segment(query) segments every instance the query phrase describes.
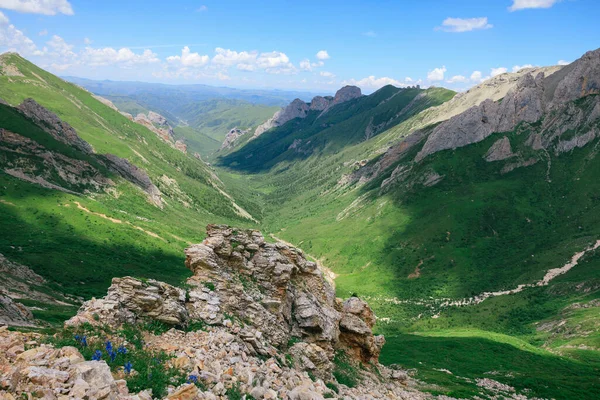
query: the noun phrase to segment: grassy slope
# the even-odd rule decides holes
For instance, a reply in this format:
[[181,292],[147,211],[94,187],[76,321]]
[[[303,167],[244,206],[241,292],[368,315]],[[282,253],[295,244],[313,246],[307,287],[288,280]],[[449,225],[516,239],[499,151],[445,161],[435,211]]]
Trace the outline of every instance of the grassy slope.
[[[444,364],[438,353],[461,362],[450,363],[455,374],[465,377],[480,376],[502,363],[506,370],[517,371],[517,377],[488,376],[521,389],[530,388],[538,395],[559,398],[596,398],[599,392],[598,351],[571,348],[582,345],[599,349],[597,332],[597,306],[570,312],[568,306],[576,301],[586,303],[597,297],[600,285],[595,254],[590,254],[575,268],[546,287],[531,289],[515,295],[493,298],[475,306],[443,309],[438,319],[429,318],[438,311],[413,301],[430,298],[465,298],[490,290],[508,289],[540,279],[546,270],[563,266],[575,252],[581,251],[600,237],[599,197],[600,188],[596,178],[600,172],[600,161],[595,156],[595,143],[559,156],[551,156],[550,183],[546,181],[547,165],[545,154],[533,154],[522,145],[529,132],[538,128],[525,126],[507,134],[514,148],[541,159],[535,166],[516,170],[503,176],[499,172],[504,163],[487,163],[481,158],[499,135],[495,135],[481,143],[453,151],[442,152],[430,157],[413,172],[417,175],[431,169],[446,177],[434,187],[409,190],[401,184],[387,194],[378,194],[378,188],[394,167],[377,180],[362,188],[341,189],[335,186],[338,178],[349,170],[342,163],[369,156],[378,145],[408,133],[420,121],[417,115],[374,138],[342,149],[338,152],[325,150],[305,157],[287,157],[289,153],[276,151],[273,140],[288,141],[307,132],[297,121],[267,134],[264,145],[244,149],[227,160],[235,167],[255,172],[245,177],[266,200],[264,228],[301,247],[339,274],[336,280],[339,296],[346,296],[354,292],[368,299],[380,317],[390,318],[391,322],[378,324],[378,329],[387,335],[396,336],[384,349],[382,360],[422,369],[421,375],[447,387],[439,390],[455,394],[476,392],[474,384],[460,379],[447,380],[447,374],[433,370]],[[565,320],[567,329],[561,331],[537,330],[541,323]],[[241,165],[244,156],[259,151],[261,159]],[[535,383],[525,375],[528,369],[535,370],[541,382]],[[419,279],[408,278],[422,260]],[[510,335],[513,341],[500,340],[498,335]],[[444,332],[445,338],[431,337],[436,332]],[[426,365],[416,364],[426,360],[439,360]],[[500,359],[490,363],[490,352]],[[464,329],[470,329],[470,337],[464,338]],[[565,376],[559,381],[552,381],[555,375]],[[406,334],[419,331],[418,338]],[[271,147],[275,156],[264,153]]]
[[[231,202],[215,189],[213,185],[222,186],[202,162],[168,147],[151,132],[127,119],[94,99],[88,92],[65,82],[38,68],[18,56],[8,55],[7,61],[16,65],[26,77],[12,77],[0,76],[0,97],[15,105],[30,96],[72,125],[83,138],[93,145],[97,153],[109,152],[128,159],[146,170],[153,181],[162,190],[167,206],[162,210],[150,204],[142,192],[130,184],[117,179],[117,196],[102,193],[91,196],[75,196],[48,190],[17,180],[0,172],[0,195],[1,231],[9,234],[0,235],[0,252],[9,258],[28,266],[52,281],[61,282],[66,292],[87,297],[104,293],[113,276],[132,275],[153,277],[177,284],[188,274],[183,265],[183,249],[190,243],[200,241],[204,235],[204,227],[207,223],[218,222],[245,225],[250,224],[236,214]],[[21,130],[13,117],[3,124],[12,123],[11,129],[29,137],[34,133],[24,120]],[[75,201],[91,211],[121,220],[119,224],[76,208]],[[175,180],[177,185],[170,185],[160,179],[163,175]],[[243,207],[249,207],[251,212],[259,210],[250,202],[242,201]],[[160,238],[148,235],[135,227],[156,233]]]

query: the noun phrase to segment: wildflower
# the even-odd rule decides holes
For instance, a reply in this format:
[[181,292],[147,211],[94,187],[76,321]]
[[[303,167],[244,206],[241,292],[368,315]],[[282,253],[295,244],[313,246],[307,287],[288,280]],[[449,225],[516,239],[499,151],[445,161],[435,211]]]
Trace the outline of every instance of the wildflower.
[[117,353],[113,351],[109,353],[109,355],[111,362],[114,362],[116,358],[117,354]]
[[92,360],[99,361],[102,359],[102,351],[98,350],[97,349],[92,357]]
[[124,345],[120,345],[117,350],[118,353],[123,354],[127,354],[127,350],[125,346]]
[[80,335],[76,334],[74,337],[77,342],[80,342],[81,338]]
[[124,366],[124,370],[127,374],[131,373],[133,366],[131,362],[129,360]]
[[105,348],[108,353],[111,353],[113,349],[112,343],[109,341],[107,341],[106,344]]
[[198,382],[198,376],[196,375],[190,375],[188,378],[187,383],[194,383],[194,384]]
[[80,342],[82,346],[83,347],[87,347],[88,343],[87,345],[87,340],[86,336],[82,336],[84,337],[81,337],[81,341]]

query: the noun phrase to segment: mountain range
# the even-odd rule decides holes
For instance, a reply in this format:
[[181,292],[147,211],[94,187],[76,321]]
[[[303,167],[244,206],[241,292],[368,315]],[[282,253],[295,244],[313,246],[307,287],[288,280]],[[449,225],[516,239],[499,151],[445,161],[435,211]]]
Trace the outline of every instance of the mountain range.
[[[11,52],[0,56],[0,220],[0,265],[6,277],[0,297],[0,321],[30,329],[55,329],[75,314],[82,301],[127,290],[111,279],[129,276],[143,286],[148,278],[181,287],[200,282],[223,299],[233,296],[225,283],[214,289],[216,264],[255,299],[249,307],[272,310],[286,303],[260,273],[234,272],[255,267],[255,252],[273,250],[262,242],[254,249],[254,234],[209,227],[205,244],[218,254],[190,255],[189,247],[204,240],[206,224],[223,224],[263,231],[265,240],[300,264],[311,261],[335,286],[336,296],[368,302],[378,319],[367,328],[387,337],[378,360],[386,366],[410,371],[413,388],[440,398],[515,398],[595,399],[600,392],[600,329],[599,220],[600,50],[594,50],[566,66],[533,67],[495,76],[461,94],[441,87],[396,87],[388,85],[366,96],[354,85],[339,89],[334,96],[134,83],[106,82],[58,78]],[[307,343],[328,346],[312,335],[331,328],[307,328],[301,316],[277,316],[302,327]],[[79,311],[94,323],[93,303],[88,303]],[[197,278],[196,264],[208,269],[210,278]],[[183,296],[178,307],[189,309],[194,301]],[[206,323],[221,325],[207,313],[200,318]],[[332,352],[327,362],[343,364]],[[139,311],[134,295],[129,312]],[[255,313],[245,325],[257,326]],[[234,309],[242,323],[245,310]],[[337,349],[338,337],[326,339]],[[271,254],[264,259],[279,260],[280,255]]]

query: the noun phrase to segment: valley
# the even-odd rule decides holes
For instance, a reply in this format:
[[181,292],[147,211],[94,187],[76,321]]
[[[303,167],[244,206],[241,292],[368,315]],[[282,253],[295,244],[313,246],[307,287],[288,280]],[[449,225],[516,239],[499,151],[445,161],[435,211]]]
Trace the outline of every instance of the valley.
[[[537,67],[499,75],[461,94],[441,87],[384,87],[366,96],[356,86],[344,86],[332,96],[281,96],[241,93],[193,95],[180,88],[145,88],[72,79],[77,86],[53,75],[13,53],[3,54],[0,78],[0,152],[0,254],[9,262],[24,266],[36,275],[31,287],[46,295],[27,298],[24,287],[8,296],[31,311],[27,325],[52,331],[77,312],[80,302],[104,295],[113,278],[129,276],[183,287],[192,275],[184,266],[186,248],[205,239],[206,224],[221,224],[262,230],[266,241],[298,247],[334,282],[337,297],[367,300],[378,319],[373,331],[386,337],[380,361],[409,370],[423,392],[455,398],[518,398],[595,399],[600,391],[600,277],[598,270],[600,239],[598,138],[600,134],[600,50],[594,50],[567,66]],[[26,112],[29,97],[39,103],[34,114]],[[159,114],[147,123],[134,116]],[[13,281],[25,281],[15,273]]]

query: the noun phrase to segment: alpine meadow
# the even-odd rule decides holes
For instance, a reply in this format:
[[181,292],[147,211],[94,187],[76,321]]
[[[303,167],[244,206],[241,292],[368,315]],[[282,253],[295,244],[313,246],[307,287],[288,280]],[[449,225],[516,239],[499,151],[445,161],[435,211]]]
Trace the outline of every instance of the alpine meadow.
[[438,2],[434,1],[292,3],[274,0],[270,5],[242,1],[90,2],[71,0],[0,0],[0,399],[218,400],[424,399],[591,399],[600,399],[600,49],[599,4],[591,0],[523,0]]

